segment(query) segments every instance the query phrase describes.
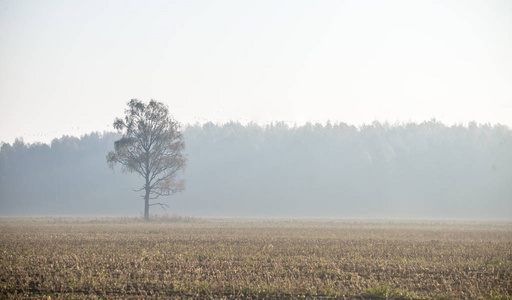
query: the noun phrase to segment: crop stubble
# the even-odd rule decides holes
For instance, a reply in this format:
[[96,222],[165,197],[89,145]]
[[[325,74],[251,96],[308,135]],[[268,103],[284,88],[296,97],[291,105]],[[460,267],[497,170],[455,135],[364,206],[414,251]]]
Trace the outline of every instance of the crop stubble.
[[406,221],[256,219],[201,219],[172,222],[161,221],[146,223],[124,218],[91,219],[77,218],[44,218],[34,219],[2,218],[0,222],[0,297],[39,297],[43,296],[80,298],[87,297],[107,298],[144,297],[244,297],[263,298],[300,297],[374,298],[381,297],[412,299],[432,298],[459,299],[509,299],[512,295],[512,223]]

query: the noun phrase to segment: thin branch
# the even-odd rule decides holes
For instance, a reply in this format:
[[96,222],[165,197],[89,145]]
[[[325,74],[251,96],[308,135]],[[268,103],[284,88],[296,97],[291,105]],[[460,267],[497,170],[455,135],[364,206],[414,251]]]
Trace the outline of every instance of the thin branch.
[[152,200],[159,198],[161,196],[170,196],[171,194],[170,192],[164,193],[152,190],[150,192],[151,195],[155,195],[155,196],[148,198]]
[[166,210],[165,207],[170,207],[170,206],[164,203],[152,203],[154,204],[149,204],[149,206],[159,205],[165,210]]

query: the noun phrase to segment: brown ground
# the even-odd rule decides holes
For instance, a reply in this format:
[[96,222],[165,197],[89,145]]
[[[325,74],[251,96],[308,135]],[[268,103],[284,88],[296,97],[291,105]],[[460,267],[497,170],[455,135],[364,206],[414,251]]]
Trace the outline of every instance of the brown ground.
[[384,221],[350,220],[232,219],[162,219],[147,224],[134,218],[0,218],[0,298],[52,297],[79,298],[195,297],[200,298],[320,298],[377,299],[512,299],[512,222]]

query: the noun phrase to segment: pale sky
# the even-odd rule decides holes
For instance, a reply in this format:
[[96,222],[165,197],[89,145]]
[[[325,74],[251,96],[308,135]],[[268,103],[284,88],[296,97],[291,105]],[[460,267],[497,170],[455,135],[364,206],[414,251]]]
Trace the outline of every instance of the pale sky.
[[185,124],[228,121],[255,122],[285,121],[291,123],[338,121],[359,125],[377,120],[391,122],[419,122],[433,118],[448,124],[470,122],[512,125],[512,0],[370,1],[361,0],[347,1],[258,0],[172,1],[48,1],[0,0],[0,141],[12,143],[17,136],[29,142],[48,142],[65,134],[77,136],[94,131],[111,130],[114,118],[122,116],[127,102],[132,98],[143,100],[155,99],[167,103],[175,118]]

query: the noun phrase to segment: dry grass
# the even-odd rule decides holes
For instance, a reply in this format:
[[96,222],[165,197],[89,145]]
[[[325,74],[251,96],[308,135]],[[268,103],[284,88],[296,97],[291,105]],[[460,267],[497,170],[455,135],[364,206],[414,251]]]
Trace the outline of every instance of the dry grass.
[[164,218],[156,222],[144,223],[132,218],[0,218],[0,298],[32,297],[39,298],[45,296],[71,298],[183,297],[218,298],[284,298],[307,297],[313,298],[402,299],[510,299],[512,295],[512,223],[407,221],[252,219],[218,219]]

